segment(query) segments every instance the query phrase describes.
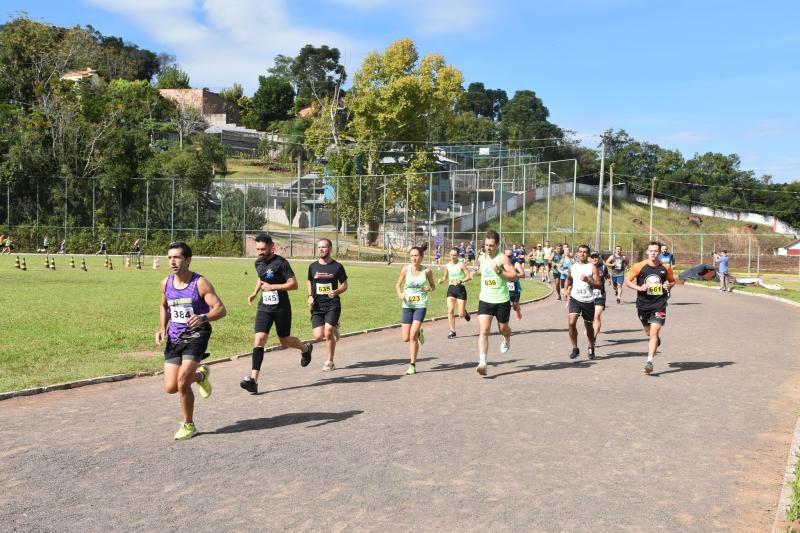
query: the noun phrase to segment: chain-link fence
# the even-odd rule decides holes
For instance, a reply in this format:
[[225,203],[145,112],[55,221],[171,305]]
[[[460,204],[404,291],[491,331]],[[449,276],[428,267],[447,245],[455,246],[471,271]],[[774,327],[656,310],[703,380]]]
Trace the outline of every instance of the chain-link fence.
[[216,254],[252,254],[252,236],[263,231],[271,233],[281,254],[291,257],[313,257],[317,239],[324,237],[332,240],[337,257],[379,261],[391,254],[401,258],[413,244],[428,248],[430,261],[462,243],[479,245],[486,228],[498,229],[507,248],[515,244],[528,250],[540,243],[589,244],[608,252],[619,244],[630,258],[637,259],[651,237],[668,244],[679,265],[711,264],[714,251],[728,249],[732,268],[758,273],[765,270],[800,273],[800,258],[777,255],[777,250],[792,240],[791,236],[771,233],[763,227],[729,223],[716,231],[700,224],[695,226],[689,213],[677,231],[657,227],[645,214],[649,206],[637,204],[636,212],[625,183],[613,184],[615,209],[609,210],[608,186],[604,190],[603,218],[600,239],[596,244],[596,216],[597,185],[582,183],[576,160],[538,162],[509,156],[500,160],[490,152],[485,161],[474,159],[469,169],[453,153],[443,158],[442,170],[411,176],[404,174],[333,176],[311,174],[297,178],[234,181],[221,177],[205,190],[195,190],[190,182],[179,178],[135,179],[118,188],[106,177],[77,179],[41,178],[33,188],[7,184],[0,212],[0,233],[11,233],[21,251],[36,251],[46,236],[54,249],[65,240],[68,251],[88,252],[105,238],[112,253],[127,253],[137,238],[153,254],[169,240],[225,239],[227,246]]

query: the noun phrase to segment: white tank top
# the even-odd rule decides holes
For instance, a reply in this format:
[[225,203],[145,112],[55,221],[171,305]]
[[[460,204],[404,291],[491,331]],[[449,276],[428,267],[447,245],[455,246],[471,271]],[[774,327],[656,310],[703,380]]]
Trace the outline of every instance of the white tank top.
[[575,262],[570,268],[570,275],[572,280],[570,296],[576,300],[582,302],[593,302],[594,299],[592,287],[587,282],[580,280],[584,275],[590,280],[592,276],[593,266],[591,263],[585,263]]

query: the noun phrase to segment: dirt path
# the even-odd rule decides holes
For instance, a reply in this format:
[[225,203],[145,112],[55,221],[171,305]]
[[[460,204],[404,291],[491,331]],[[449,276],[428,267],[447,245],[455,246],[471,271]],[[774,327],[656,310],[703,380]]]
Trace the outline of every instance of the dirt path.
[[320,345],[310,368],[299,368],[297,353],[277,352],[266,356],[262,396],[248,396],[237,385],[249,368],[249,358],[213,367],[214,396],[197,404],[196,419],[202,435],[183,443],[170,440],[180,421],[177,398],[163,394],[158,376],[0,402],[0,519],[4,530],[46,531],[129,530],[242,530],[651,531],[768,530],[773,520],[798,404],[800,310],[771,301],[687,286],[675,290],[654,377],[642,375],[645,344],[632,304],[609,305],[596,361],[569,362],[564,307],[554,300],[527,306],[508,355],[498,356],[498,337],[491,338],[490,375],[482,379],[474,372],[476,323],[459,325],[459,339],[447,341],[445,322],[429,325],[417,376],[403,377],[406,348],[393,330],[342,340],[335,374],[323,374]]

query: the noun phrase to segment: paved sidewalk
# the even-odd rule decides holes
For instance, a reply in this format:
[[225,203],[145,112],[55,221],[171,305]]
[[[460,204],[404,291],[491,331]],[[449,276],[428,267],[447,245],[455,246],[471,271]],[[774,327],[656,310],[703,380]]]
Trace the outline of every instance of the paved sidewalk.
[[581,359],[570,363],[564,304],[553,299],[526,306],[508,354],[499,356],[499,336],[491,339],[489,377],[475,374],[477,321],[459,324],[459,337],[448,342],[446,321],[428,325],[416,376],[403,376],[408,351],[395,329],[341,340],[336,373],[321,373],[325,346],[317,345],[311,367],[300,368],[297,352],[273,352],[265,357],[261,396],[249,396],[237,384],[249,370],[250,358],[213,366],[214,396],[205,402],[198,397],[195,419],[202,434],[186,442],[171,441],[181,419],[177,397],[163,394],[160,376],[0,401],[0,522],[6,531],[164,530],[193,531],[240,530],[651,531],[768,530],[772,524],[798,405],[800,309],[771,301],[683,286],[674,291],[654,377],[642,374],[646,344],[632,304],[609,303],[596,361],[587,361],[584,336]]

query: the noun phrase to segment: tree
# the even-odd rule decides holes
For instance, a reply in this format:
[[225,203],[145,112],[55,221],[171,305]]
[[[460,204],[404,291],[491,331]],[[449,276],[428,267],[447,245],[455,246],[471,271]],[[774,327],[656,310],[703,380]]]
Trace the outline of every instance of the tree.
[[165,68],[159,75],[155,86],[159,89],[186,89],[190,88],[190,81],[188,73],[184,72],[179,66],[176,65]]
[[563,139],[563,131],[555,125],[548,122],[549,112],[541,100],[536,95],[534,91],[528,90],[522,90],[516,92],[513,98],[502,107],[502,118],[500,132],[503,139],[509,141],[510,145],[522,148],[533,149],[554,144],[554,140]]
[[479,82],[470,83],[465,94],[465,102],[462,110],[471,112],[478,117],[493,117],[493,113],[492,102],[489,98],[483,83]]
[[497,124],[489,118],[481,117],[475,115],[471,112],[463,112],[457,114],[449,121],[446,132],[446,137],[449,142],[488,142],[498,139]]
[[340,52],[337,48],[333,48],[323,45],[317,48],[307,43],[300,51],[291,64],[290,70],[297,94],[296,108],[302,108],[315,103],[321,106],[323,99],[333,97],[338,87],[342,85],[346,78],[344,66],[339,63],[340,57]]
[[[268,69],[267,72],[272,76],[292,82],[293,81],[292,68],[293,58],[289,56],[279,54],[274,57],[274,66]],[[295,91],[297,88],[295,85]]]
[[284,79],[273,76],[259,76],[259,87],[251,99],[251,103],[254,115],[258,123],[258,129],[265,130],[270,122],[287,119],[289,111],[292,107],[295,94],[289,82]]
[[171,117],[171,121],[179,136],[179,149],[183,149],[184,139],[193,133],[201,130],[207,127],[207,122],[201,111],[195,107],[181,105],[177,105]]

